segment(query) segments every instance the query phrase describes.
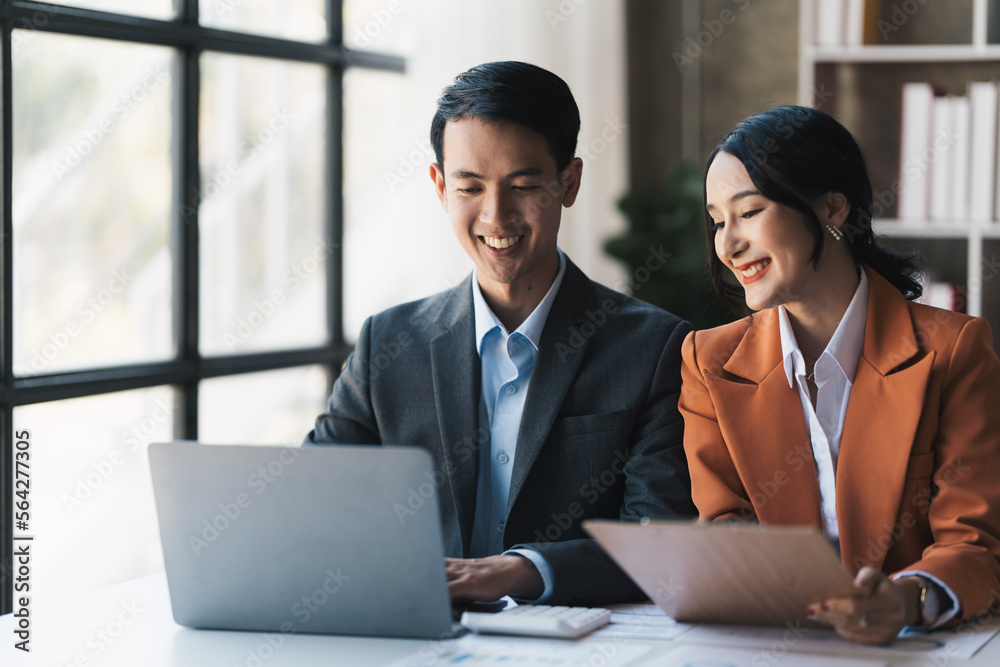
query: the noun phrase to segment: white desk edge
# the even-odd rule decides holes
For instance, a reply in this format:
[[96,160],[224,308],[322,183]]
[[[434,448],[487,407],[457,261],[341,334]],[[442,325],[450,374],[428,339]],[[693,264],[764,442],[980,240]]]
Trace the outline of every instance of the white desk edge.
[[[310,635],[281,636],[263,633],[196,630],[179,626],[172,620],[165,575],[158,573],[60,602],[31,609],[31,653],[14,649],[16,619],[11,615],[0,616],[0,662],[7,666],[32,665],[88,667],[95,666],[193,667],[208,666],[274,667],[324,665],[349,665],[353,667],[380,667],[431,646],[433,642],[422,640]],[[970,667],[994,667],[1000,663],[1000,637],[999,633],[970,660],[953,662]],[[659,661],[677,648],[682,642],[623,640],[631,643],[652,647],[635,665],[664,664]],[[893,665],[929,665],[928,658],[901,657],[887,661]],[[591,638],[580,642],[597,644],[608,641]]]

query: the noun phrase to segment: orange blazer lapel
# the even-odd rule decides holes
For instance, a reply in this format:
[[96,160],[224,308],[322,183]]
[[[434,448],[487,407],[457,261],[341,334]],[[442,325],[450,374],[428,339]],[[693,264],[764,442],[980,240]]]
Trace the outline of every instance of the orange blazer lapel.
[[909,309],[905,300],[891,285],[873,271],[865,267],[870,285],[864,345],[851,393],[840,444],[836,485],[842,563],[854,573],[866,564],[880,569],[891,546],[891,535],[897,522],[903,487],[934,357],[933,352],[914,362],[920,353]]
[[720,430],[730,449],[734,463],[761,523],[821,526],[819,489],[811,447],[797,390],[789,387],[783,368],[777,311],[772,309],[756,314],[752,324],[719,375],[705,374],[707,388],[715,399]]

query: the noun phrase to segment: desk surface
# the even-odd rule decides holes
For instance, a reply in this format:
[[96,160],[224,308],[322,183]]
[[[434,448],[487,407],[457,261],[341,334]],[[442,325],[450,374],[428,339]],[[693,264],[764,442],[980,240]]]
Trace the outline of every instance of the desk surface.
[[[305,635],[279,636],[256,633],[194,630],[176,625],[171,616],[165,576],[161,573],[97,591],[56,604],[31,609],[31,654],[14,649],[14,618],[10,615],[0,616],[0,663],[8,667],[24,665],[91,667],[119,666],[168,667],[249,667],[322,666],[380,667],[426,648],[434,642],[418,640]],[[649,652],[634,663],[638,667],[657,664],[671,664],[668,657],[685,643],[680,641],[625,641],[650,647]],[[954,666],[983,667],[1000,665],[1000,637],[999,633],[970,660],[947,661]],[[877,658],[891,665],[920,666],[938,664],[923,656],[894,656],[883,650]],[[796,656],[788,653],[785,658],[773,664],[796,666]],[[596,648],[600,642],[591,638]],[[271,647],[280,642],[279,649]]]

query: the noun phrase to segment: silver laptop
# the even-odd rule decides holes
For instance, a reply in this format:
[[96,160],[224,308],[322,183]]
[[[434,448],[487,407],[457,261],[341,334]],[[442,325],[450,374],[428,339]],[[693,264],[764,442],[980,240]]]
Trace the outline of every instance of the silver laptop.
[[[415,447],[332,446],[328,447],[215,446],[188,442],[152,443],[149,456],[173,616],[178,624],[200,628],[432,638],[448,636],[454,631],[447,587],[439,514],[430,453]],[[425,501],[415,510],[407,504],[412,490]]]

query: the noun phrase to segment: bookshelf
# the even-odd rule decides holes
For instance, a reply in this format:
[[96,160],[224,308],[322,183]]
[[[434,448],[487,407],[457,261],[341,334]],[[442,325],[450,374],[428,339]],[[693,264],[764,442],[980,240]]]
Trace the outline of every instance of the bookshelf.
[[904,83],[928,81],[939,95],[965,96],[968,81],[1000,81],[1000,0],[847,0],[843,3],[847,17],[841,29],[842,40],[832,39],[828,22],[820,23],[819,17],[832,10],[828,0],[800,0],[800,55],[798,80],[799,104],[820,108],[836,117],[858,137],[866,154],[877,200],[886,214],[875,221],[875,232],[890,245],[904,251],[917,251],[923,257],[922,267],[932,280],[953,283],[965,292],[965,312],[986,318],[992,327],[994,347],[1000,354],[1000,222],[994,214],[990,220],[958,219],[898,219],[898,196],[892,189],[900,180],[901,91]]

